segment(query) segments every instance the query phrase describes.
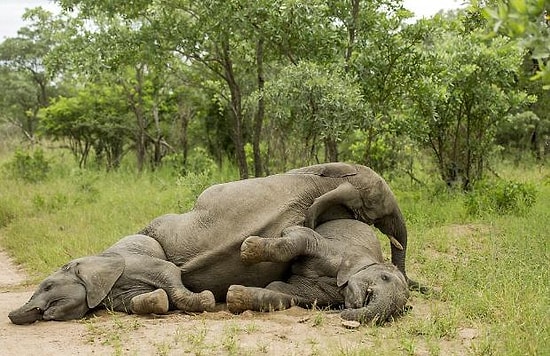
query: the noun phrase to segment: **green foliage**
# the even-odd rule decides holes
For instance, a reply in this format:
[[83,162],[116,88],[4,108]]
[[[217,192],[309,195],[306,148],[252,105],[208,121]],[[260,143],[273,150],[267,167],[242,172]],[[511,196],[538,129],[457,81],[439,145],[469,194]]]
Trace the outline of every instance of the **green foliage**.
[[532,184],[513,181],[504,181],[500,180],[496,182],[485,181],[477,183],[471,192],[466,194],[465,204],[468,215],[477,216],[491,214],[505,214],[520,215],[529,211],[533,206],[537,199],[537,191]]
[[94,151],[98,164],[104,159],[107,169],[116,168],[120,165],[125,142],[131,137],[130,126],[127,113],[128,109],[121,88],[117,86],[107,87],[97,82],[97,84],[89,84],[72,97],[59,97],[46,108],[41,110],[41,119],[42,131],[48,136],[60,141],[68,140],[70,148],[78,162],[80,167],[86,167],[90,153]]
[[54,38],[54,31],[59,25],[59,21],[54,20],[52,14],[40,8],[26,10],[24,17],[33,22],[30,26],[19,29],[17,37],[5,39],[0,45],[0,75],[2,83],[0,90],[0,105],[1,109],[0,122],[4,119],[19,127],[26,138],[33,141],[38,124],[38,118],[37,114],[40,108],[47,106],[50,98],[56,94],[59,90],[54,83],[52,76],[45,64],[45,57],[57,44]]
[[195,147],[189,155],[186,161],[184,162],[182,154],[172,154],[165,157],[164,162],[167,166],[171,167],[177,172],[182,175],[192,174],[196,174],[208,176],[212,176],[214,172],[218,170],[218,166],[205,149],[201,147]]
[[[332,69],[310,62],[301,62],[297,65],[291,65],[282,69],[276,80],[267,83],[263,94],[267,103],[267,110],[271,119],[267,132],[270,143],[269,151],[275,151],[280,140],[302,142],[301,161],[312,161],[316,157],[318,146],[328,141],[339,142],[345,138],[358,123],[362,116],[363,104],[359,86],[336,69]],[[286,152],[277,152],[278,156],[284,157]],[[325,157],[325,160],[334,160],[334,157]]]
[[42,149],[36,149],[33,151],[27,151],[17,150],[14,155],[11,161],[5,164],[5,168],[10,176],[17,179],[20,179],[26,182],[35,183],[42,181],[46,179],[50,170],[50,165],[48,161],[45,157]]
[[[538,66],[536,73],[533,77],[534,80],[541,80],[546,89],[550,89],[550,70],[547,65],[548,58],[550,58],[550,2],[546,0],[514,0],[512,1],[497,1],[495,5],[484,7],[484,14],[490,22],[491,29],[493,34],[499,33],[504,34],[512,38],[517,39],[522,46],[530,51],[533,59],[537,60]],[[473,1],[474,6],[477,6],[478,1]]]
[[426,42],[417,49],[423,52],[424,58],[422,62],[423,73],[408,96],[412,102],[412,113],[416,118],[405,123],[413,137],[420,143],[431,149],[441,177],[448,185],[462,184],[464,189],[476,181],[483,179],[486,168],[486,160],[494,149],[494,141],[496,129],[510,111],[517,110],[531,101],[527,94],[519,89],[515,84],[523,58],[513,42],[500,37],[487,41],[479,30],[467,31],[460,22],[447,20],[437,17],[431,20],[420,22],[419,26],[433,26],[433,30]]

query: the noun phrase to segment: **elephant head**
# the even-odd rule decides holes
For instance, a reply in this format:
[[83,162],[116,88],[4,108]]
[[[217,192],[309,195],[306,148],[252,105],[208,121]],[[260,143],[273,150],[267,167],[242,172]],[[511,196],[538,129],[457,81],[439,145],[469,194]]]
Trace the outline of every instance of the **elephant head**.
[[406,305],[409,294],[407,281],[401,272],[391,263],[373,263],[363,264],[363,267],[348,269],[344,267],[339,273],[337,279],[338,286],[343,286],[343,292],[346,309],[341,314],[342,319],[359,321],[363,323],[373,322],[379,324],[402,312]]
[[111,290],[115,283],[122,274],[125,266],[124,259],[117,253],[105,253],[100,255],[85,257],[73,260],[48,277],[43,281],[27,303],[21,307],[9,313],[10,320],[16,324],[29,324],[39,320],[68,320],[81,318],[91,309],[99,305]]

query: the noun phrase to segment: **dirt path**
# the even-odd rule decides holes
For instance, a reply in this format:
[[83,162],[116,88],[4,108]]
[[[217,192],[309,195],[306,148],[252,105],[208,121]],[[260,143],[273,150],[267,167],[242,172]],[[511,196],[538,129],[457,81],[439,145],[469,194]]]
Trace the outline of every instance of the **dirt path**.
[[[7,316],[10,311],[24,304],[30,297],[36,286],[25,286],[24,274],[13,265],[6,254],[0,251],[0,346],[0,356],[19,355],[179,355],[183,354],[204,355],[307,355],[404,354],[407,349],[407,344],[399,330],[407,325],[406,321],[399,320],[386,327],[378,328],[363,326],[353,329],[345,328],[337,312],[294,308],[281,312],[267,313],[246,312],[240,315],[231,315],[221,305],[218,312],[190,315],[176,312],[168,315],[147,317],[102,311],[83,320],[64,322],[39,322],[24,326],[11,324]],[[471,335],[451,340],[440,340],[439,350],[445,354],[462,355],[467,353]],[[418,320],[429,317],[430,307],[426,300],[412,300],[415,309],[406,317]],[[429,355],[429,346],[420,344],[415,344],[414,355]]]

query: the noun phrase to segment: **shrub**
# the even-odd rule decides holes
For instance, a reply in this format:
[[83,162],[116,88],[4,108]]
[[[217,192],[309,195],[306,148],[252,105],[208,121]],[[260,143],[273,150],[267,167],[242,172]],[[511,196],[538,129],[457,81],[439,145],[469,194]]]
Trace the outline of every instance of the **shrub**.
[[17,150],[14,155],[13,159],[7,163],[8,174],[13,178],[22,180],[27,182],[34,183],[45,180],[50,169],[50,165],[43,152],[41,149],[37,149],[32,152]]
[[532,184],[513,181],[500,181],[495,183],[487,182],[481,182],[477,183],[472,191],[467,194],[465,201],[466,210],[469,215],[475,216],[479,216],[485,213],[494,213],[519,215],[528,211],[536,202],[537,192],[535,188]]

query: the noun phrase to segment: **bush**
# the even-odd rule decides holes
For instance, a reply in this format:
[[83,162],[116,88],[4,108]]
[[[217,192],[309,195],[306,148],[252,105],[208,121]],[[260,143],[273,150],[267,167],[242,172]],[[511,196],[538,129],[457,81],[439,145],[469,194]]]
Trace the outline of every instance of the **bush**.
[[485,213],[493,213],[519,215],[528,211],[536,202],[537,192],[535,188],[532,184],[513,181],[500,181],[496,183],[486,182],[481,182],[477,183],[472,191],[468,193],[465,200],[466,210],[469,215],[474,216],[479,216]]
[[19,150],[16,151],[12,160],[6,164],[8,173],[12,178],[19,179],[27,182],[34,183],[45,180],[50,169],[50,165],[41,149],[37,149],[32,152],[26,152]]
[[215,162],[204,148],[200,147],[196,147],[190,152],[185,165],[182,164],[183,160],[183,157],[181,153],[167,155],[163,160],[164,163],[170,166],[181,175],[186,175],[192,173],[209,175],[218,170],[218,168]]

